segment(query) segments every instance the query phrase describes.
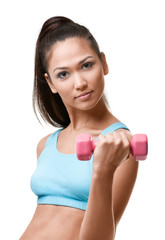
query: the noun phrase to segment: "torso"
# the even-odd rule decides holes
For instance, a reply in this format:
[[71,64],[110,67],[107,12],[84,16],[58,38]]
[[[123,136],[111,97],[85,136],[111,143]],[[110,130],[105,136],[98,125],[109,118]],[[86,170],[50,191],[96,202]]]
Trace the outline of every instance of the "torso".
[[92,129],[84,128],[79,131],[72,132],[72,134],[66,129],[65,129],[58,135],[58,139],[57,146],[58,151],[64,154],[71,154],[75,153],[75,143],[77,135],[83,133],[87,133],[91,135],[93,140],[95,140],[101,133],[105,128],[117,122],[119,122],[119,120],[111,114],[110,115],[109,119],[106,120],[108,121],[104,121],[104,125],[102,124],[99,125],[99,129],[95,128]]
[[71,154],[75,153],[75,143],[77,135],[81,133],[87,133],[91,135],[93,140],[95,140],[102,131],[104,129],[100,130],[92,130],[84,129],[84,130],[78,133],[76,132],[72,134],[72,135],[68,133],[63,130],[63,131],[59,133],[58,138],[57,147],[58,151],[64,154]]
[[25,232],[20,239],[21,240],[78,240],[79,238],[79,233],[81,225],[84,215],[85,211],[79,209],[62,206],[48,205],[38,205],[36,209],[35,213],[30,223]]
[[[82,222],[85,212],[84,210],[64,206],[48,205],[38,205],[36,209],[35,213],[29,225],[24,233],[20,239],[21,240],[79,240],[79,234]],[[81,132],[76,132],[72,134],[72,135],[68,133],[67,129],[62,130],[58,137],[57,148],[59,152],[66,154],[71,154],[75,153],[75,141],[77,134],[82,133],[89,133],[92,137],[93,140],[95,140],[103,130],[103,129],[112,124],[119,121],[119,120],[114,117],[109,124],[102,126],[102,129],[82,129]]]

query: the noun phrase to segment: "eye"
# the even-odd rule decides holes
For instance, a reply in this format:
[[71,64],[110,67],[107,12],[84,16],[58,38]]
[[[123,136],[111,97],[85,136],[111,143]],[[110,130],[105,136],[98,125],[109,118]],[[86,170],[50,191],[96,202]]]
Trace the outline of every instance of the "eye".
[[92,67],[94,63],[90,62],[86,62],[88,63],[83,64],[82,69],[87,69]]
[[58,73],[57,78],[64,79],[68,77],[69,75],[69,73],[65,71],[63,72]]

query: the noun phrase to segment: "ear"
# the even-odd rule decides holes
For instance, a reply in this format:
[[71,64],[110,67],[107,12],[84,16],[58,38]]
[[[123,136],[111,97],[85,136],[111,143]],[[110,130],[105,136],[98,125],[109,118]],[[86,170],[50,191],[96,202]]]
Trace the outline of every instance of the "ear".
[[57,91],[53,84],[52,83],[47,73],[44,74],[44,75],[47,82],[52,92],[53,93],[57,93]]
[[102,61],[104,73],[104,75],[107,75],[109,72],[108,64],[107,63],[105,54],[102,52],[101,51]]

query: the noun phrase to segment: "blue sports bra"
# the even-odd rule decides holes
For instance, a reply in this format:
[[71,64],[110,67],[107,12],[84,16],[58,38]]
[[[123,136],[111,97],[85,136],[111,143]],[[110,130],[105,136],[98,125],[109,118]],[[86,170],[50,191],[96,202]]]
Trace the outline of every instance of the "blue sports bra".
[[[81,161],[77,159],[76,154],[64,154],[59,152],[57,148],[57,142],[59,133],[63,130],[63,128],[56,131],[51,135],[47,139],[44,150],[41,153],[38,159],[36,169],[32,176],[31,181],[31,188],[34,193],[38,196],[37,204],[45,204],[60,205],[72,207],[84,210],[86,210],[89,194],[91,182],[92,172],[92,167],[93,157],[88,161]],[[130,130],[123,123],[117,122],[103,130],[101,134],[104,135],[108,132],[112,133],[114,131],[118,129],[125,129]]]

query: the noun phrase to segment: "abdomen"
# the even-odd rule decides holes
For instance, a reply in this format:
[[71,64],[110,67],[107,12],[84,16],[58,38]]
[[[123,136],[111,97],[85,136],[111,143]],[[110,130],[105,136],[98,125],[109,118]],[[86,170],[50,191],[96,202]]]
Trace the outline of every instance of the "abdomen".
[[35,213],[29,225],[22,236],[21,236],[20,240],[54,240],[54,239],[59,240],[65,239],[66,240],[78,240],[82,221],[84,216],[85,211],[79,209],[62,206],[50,205],[38,205],[36,209]]

